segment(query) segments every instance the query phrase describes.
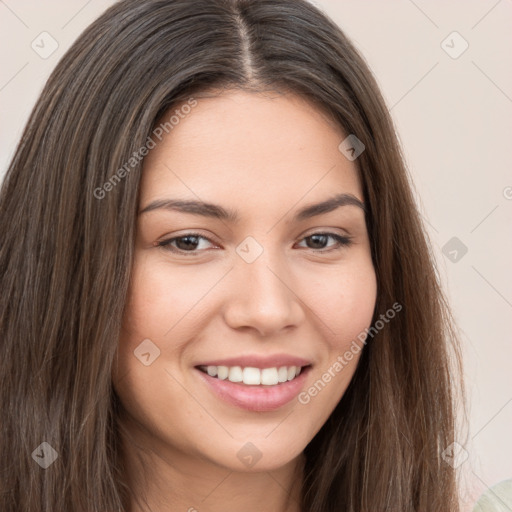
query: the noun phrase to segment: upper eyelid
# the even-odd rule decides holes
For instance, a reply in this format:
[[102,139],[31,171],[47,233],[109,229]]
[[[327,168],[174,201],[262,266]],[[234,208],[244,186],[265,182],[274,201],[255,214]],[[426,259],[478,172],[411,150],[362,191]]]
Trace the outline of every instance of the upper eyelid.
[[[313,235],[318,234],[329,234],[338,235],[344,237],[349,238],[353,236],[348,229],[337,227],[325,227],[323,228],[309,228],[314,231],[305,230],[305,234],[300,235],[300,239],[306,238]],[[214,243],[215,243],[215,237],[200,232],[201,228],[189,228],[189,230],[184,230],[184,232],[180,234],[175,234],[171,237],[172,236],[163,235],[166,237],[161,241],[165,241],[170,239],[179,238],[187,236],[197,236],[205,238]]]

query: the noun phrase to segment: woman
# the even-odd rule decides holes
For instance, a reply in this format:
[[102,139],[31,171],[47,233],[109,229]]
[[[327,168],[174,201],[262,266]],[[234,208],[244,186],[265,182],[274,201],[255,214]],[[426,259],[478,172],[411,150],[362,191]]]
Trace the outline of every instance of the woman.
[[458,511],[455,472],[444,453],[455,439],[453,385],[450,352],[458,358],[457,340],[388,112],[368,67],[340,29],[315,7],[301,0],[124,0],[111,7],[80,36],[52,73],[31,116],[3,183],[0,199],[2,248],[0,253],[1,285],[1,510],[146,511],[264,510],[297,512]]

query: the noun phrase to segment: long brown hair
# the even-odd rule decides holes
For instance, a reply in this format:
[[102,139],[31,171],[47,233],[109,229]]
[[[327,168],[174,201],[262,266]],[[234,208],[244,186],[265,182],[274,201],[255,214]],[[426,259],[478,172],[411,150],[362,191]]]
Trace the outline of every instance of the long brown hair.
[[[300,94],[328,112],[347,134],[355,134],[366,148],[357,160],[367,206],[366,220],[378,285],[374,321],[397,302],[403,310],[367,342],[351,384],[324,426],[305,449],[306,460],[302,504],[303,512],[458,511],[455,470],[442,459],[442,452],[455,437],[453,388],[461,383],[451,375],[451,362],[460,362],[454,322],[442,291],[429,243],[412,195],[410,183],[391,120],[376,83],[362,57],[335,23],[305,0],[126,0],[116,3],[83,32],[55,68],[33,110],[6,175],[0,194],[0,415],[0,509],[4,512],[78,511],[127,511],[131,498],[122,465],[117,420],[119,402],[110,382],[132,263],[141,166],[140,158],[125,164],[145,146],[158,118],[169,108],[206,91],[233,88],[256,91],[275,90]],[[35,459],[53,456],[56,460],[45,470]]]

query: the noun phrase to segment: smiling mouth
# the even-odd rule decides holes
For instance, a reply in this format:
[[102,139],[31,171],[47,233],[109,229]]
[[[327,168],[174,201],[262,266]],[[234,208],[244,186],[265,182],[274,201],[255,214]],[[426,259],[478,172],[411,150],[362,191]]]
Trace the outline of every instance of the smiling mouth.
[[211,377],[218,379],[251,386],[273,386],[294,380],[302,372],[311,366],[287,366],[263,368],[232,366],[205,366],[201,365],[196,367],[201,371]]

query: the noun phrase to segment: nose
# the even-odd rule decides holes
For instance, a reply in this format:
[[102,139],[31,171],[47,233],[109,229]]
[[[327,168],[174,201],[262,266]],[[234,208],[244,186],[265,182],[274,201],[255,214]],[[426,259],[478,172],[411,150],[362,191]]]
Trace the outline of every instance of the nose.
[[230,280],[231,291],[225,309],[225,321],[233,329],[255,330],[261,337],[268,337],[301,324],[305,316],[303,303],[298,295],[297,285],[294,281],[283,255],[275,251],[270,251],[265,248],[260,256],[255,260],[249,263],[240,257],[236,258],[235,267],[231,273]]

